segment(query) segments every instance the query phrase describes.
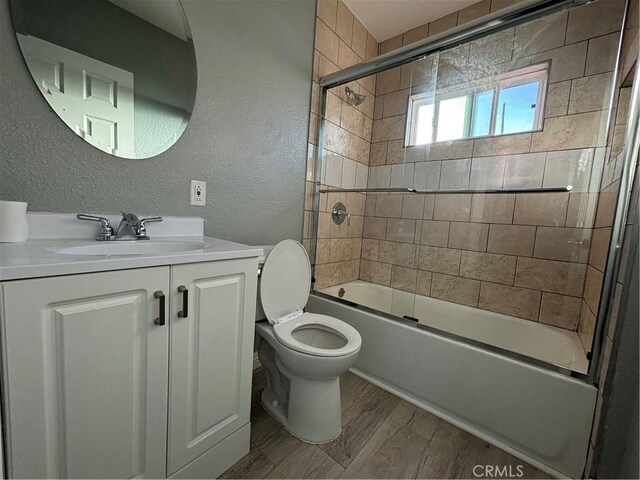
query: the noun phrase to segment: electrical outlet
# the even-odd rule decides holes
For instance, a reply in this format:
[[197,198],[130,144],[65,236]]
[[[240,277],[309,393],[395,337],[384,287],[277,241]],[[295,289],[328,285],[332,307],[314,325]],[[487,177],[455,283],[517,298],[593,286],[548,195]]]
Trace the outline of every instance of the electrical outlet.
[[206,182],[203,181],[191,180],[191,193],[190,197],[191,199],[190,204],[196,206],[206,206]]

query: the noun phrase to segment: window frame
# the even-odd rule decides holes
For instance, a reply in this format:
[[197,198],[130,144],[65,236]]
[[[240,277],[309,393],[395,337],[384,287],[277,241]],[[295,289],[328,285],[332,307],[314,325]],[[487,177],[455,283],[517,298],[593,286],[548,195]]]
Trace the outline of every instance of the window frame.
[[[549,85],[550,61],[540,63],[512,70],[499,75],[492,82],[481,82],[467,88],[441,92],[436,94],[432,92],[418,93],[408,96],[408,119],[406,127],[405,146],[412,146],[439,143],[437,139],[438,119],[441,101],[461,97],[466,97],[466,102],[464,134],[461,138],[442,141],[451,141],[475,138],[494,137],[541,131],[543,128],[546,98]],[[539,82],[536,104],[533,129],[514,133],[495,133],[498,114],[497,109],[501,89],[531,83],[535,81]],[[492,90],[493,94],[489,134],[472,136],[472,125],[475,107],[475,95]],[[423,144],[416,144],[418,124],[413,120],[417,119],[418,109],[426,105],[434,105],[432,136],[431,141]]]

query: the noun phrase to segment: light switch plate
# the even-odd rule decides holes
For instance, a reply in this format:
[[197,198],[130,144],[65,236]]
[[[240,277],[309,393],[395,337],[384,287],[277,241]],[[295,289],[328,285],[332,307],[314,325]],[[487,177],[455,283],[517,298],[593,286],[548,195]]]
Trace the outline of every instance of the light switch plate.
[[206,182],[203,181],[191,180],[191,187],[190,204],[194,206],[206,206]]

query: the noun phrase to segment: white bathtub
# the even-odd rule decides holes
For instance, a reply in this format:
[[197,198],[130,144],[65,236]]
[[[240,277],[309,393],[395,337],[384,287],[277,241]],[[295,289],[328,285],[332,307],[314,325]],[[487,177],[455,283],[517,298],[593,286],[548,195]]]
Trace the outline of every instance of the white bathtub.
[[321,292],[337,297],[340,289],[345,289],[342,299],[386,313],[401,317],[408,316],[417,319],[420,323],[430,327],[527,356],[582,373],[587,373],[588,361],[580,339],[576,332],[518,318],[410,293],[384,286],[363,281],[353,281],[321,290]]
[[[356,328],[362,336],[362,347],[353,372],[461,428],[555,476],[581,477],[586,458],[597,393],[596,387],[579,379],[492,351],[477,344],[471,344],[429,328],[419,328],[408,321],[400,322],[373,311],[354,307],[322,294],[312,294],[307,304],[307,311],[336,317]],[[510,317],[423,297],[417,301],[418,312],[439,330],[445,330],[493,344],[501,342],[502,348],[519,351],[533,357],[536,348],[540,356],[549,349],[548,359],[568,360],[561,352],[574,348],[571,333]],[[412,304],[413,295],[394,294],[391,289],[358,281],[324,290],[334,295],[342,286],[346,292],[344,298],[382,312],[415,316]]]

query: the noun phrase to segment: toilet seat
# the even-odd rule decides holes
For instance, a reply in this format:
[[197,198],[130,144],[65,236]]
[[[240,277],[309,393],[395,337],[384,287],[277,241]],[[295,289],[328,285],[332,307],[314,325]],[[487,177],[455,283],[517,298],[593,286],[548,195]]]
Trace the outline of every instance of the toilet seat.
[[[308,300],[311,284],[311,265],[305,249],[299,242],[292,240],[284,240],[275,246],[266,259],[262,271],[260,286],[260,296],[264,312],[273,329],[276,338],[280,343],[293,350],[310,355],[325,357],[337,357],[350,354],[360,350],[361,338],[357,330],[339,319],[324,315],[302,312]],[[313,328],[314,324],[320,330],[324,330],[345,340],[345,344],[337,348],[325,348],[315,347],[293,337],[297,329]]]
[[[361,337],[356,329],[344,322],[336,318],[324,315],[309,313],[305,313],[293,320],[277,324],[272,327],[277,340],[287,347],[305,354],[324,357],[335,357],[347,355],[358,351],[361,345]],[[344,346],[337,348],[321,348],[310,345],[298,340],[293,337],[293,332],[307,326],[315,326],[343,338],[346,342]]]

